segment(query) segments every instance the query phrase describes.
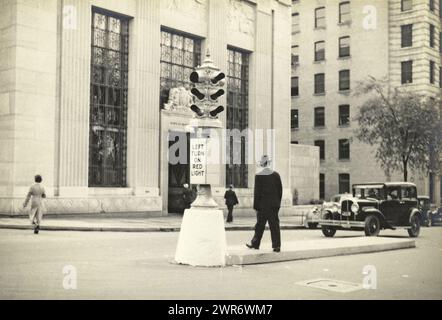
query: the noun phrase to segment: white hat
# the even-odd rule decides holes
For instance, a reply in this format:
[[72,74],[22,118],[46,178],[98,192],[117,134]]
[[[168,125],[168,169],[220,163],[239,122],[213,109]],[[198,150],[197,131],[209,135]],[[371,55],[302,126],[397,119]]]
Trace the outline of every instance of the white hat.
[[267,167],[270,163],[272,161],[270,157],[267,155],[263,155],[260,160],[259,163],[260,166],[263,167]]

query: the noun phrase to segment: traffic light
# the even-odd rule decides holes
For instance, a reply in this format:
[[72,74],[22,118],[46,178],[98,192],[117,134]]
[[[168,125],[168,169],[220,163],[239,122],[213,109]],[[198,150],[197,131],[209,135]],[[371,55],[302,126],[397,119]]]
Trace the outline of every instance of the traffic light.
[[223,110],[224,112],[224,107],[222,106],[218,106],[217,108],[209,112],[210,116],[212,117],[216,117],[218,113],[222,112]]
[[199,117],[201,117],[205,114],[204,113],[199,107],[194,104],[192,105],[190,106],[192,107],[190,107],[192,111],[196,113]]
[[[225,74],[222,72],[218,72],[218,74],[211,79],[212,84],[216,85],[219,82],[225,78]],[[224,83],[220,84],[223,85],[224,85]]]
[[196,98],[195,103],[191,105],[191,109],[198,117],[203,118],[205,117],[216,118],[218,114],[224,111],[224,107],[218,104],[218,99],[226,92],[221,88],[225,83],[225,74],[216,67],[210,59],[208,54],[202,65],[196,68],[197,69],[190,74],[190,80],[195,86],[191,90],[192,95]]

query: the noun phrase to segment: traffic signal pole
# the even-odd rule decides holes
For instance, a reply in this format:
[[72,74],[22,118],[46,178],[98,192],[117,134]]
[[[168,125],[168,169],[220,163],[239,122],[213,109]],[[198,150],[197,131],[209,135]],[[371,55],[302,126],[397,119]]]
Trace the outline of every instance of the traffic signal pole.
[[218,103],[218,99],[224,94],[225,75],[213,64],[208,50],[204,62],[191,73],[189,80],[195,84],[191,91],[195,101],[191,106],[194,116],[189,125],[194,132],[195,138],[191,138],[190,158],[191,156],[190,173],[191,184],[197,184],[197,196],[190,209],[186,209],[183,216],[175,257],[176,263],[198,266],[224,266],[226,259],[226,239],[223,213],[213,198],[211,190],[211,176],[219,177],[219,172],[210,172],[215,168],[207,165],[207,157],[211,150],[210,136],[203,135],[212,130],[219,130],[223,127],[217,115],[223,111],[225,107]]

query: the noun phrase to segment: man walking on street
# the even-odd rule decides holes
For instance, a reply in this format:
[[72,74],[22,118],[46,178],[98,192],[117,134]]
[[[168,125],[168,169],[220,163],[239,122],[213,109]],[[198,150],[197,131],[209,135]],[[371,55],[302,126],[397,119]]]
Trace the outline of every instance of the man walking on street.
[[46,198],[45,188],[41,184],[42,178],[39,174],[34,177],[35,184],[31,186],[25,200],[23,204],[23,208],[26,208],[30,200],[31,202],[31,207],[29,213],[29,217],[34,228],[34,234],[38,234],[43,215],[43,199]]
[[235,192],[233,190],[233,186],[232,183],[229,187],[229,190],[226,191],[224,196],[226,205],[228,209],[228,214],[226,222],[228,223],[233,222],[233,207],[237,204],[239,203]]
[[255,233],[250,245],[246,244],[247,247],[253,249],[259,249],[265,226],[268,220],[271,234],[272,246],[274,252],[280,252],[281,243],[280,236],[280,229],[278,213],[279,212],[282,196],[282,185],[280,175],[275,171],[269,168],[271,160],[267,155],[263,155],[259,164],[263,168],[259,173],[255,175],[254,200],[254,208],[257,212],[257,222],[255,226]]

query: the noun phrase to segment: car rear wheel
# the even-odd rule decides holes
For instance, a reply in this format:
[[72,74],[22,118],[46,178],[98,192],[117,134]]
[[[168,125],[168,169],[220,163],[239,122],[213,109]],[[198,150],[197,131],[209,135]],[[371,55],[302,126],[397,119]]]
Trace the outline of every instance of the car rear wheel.
[[416,215],[414,215],[411,219],[410,228],[408,229],[407,230],[410,237],[418,237],[420,232],[420,221],[418,216]]
[[365,219],[365,235],[368,236],[374,236],[372,237],[378,236],[381,227],[380,225],[380,221],[378,217],[374,215],[368,215]]
[[333,237],[336,233],[336,229],[334,227],[328,226],[322,226],[322,233],[323,233],[325,237]]

